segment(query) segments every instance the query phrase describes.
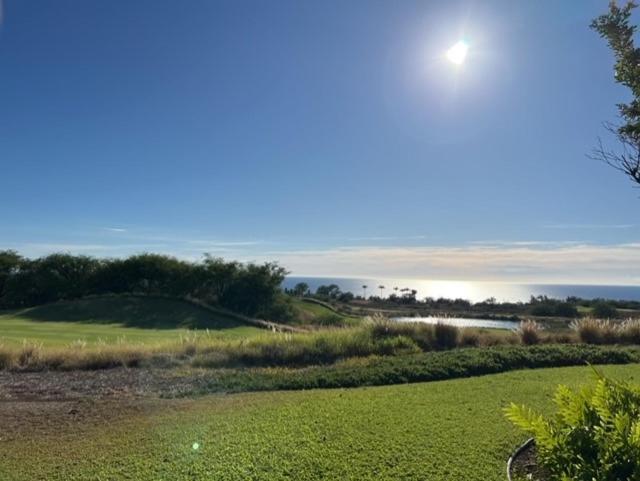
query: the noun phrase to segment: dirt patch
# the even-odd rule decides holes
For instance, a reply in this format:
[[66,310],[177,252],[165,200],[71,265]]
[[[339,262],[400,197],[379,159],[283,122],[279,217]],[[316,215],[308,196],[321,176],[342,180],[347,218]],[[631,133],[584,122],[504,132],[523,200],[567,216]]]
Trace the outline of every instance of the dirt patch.
[[525,447],[515,454],[511,463],[511,479],[515,481],[520,480],[545,481],[549,479],[548,474],[539,464],[537,460],[537,453],[535,441],[533,441],[525,446]]
[[0,371],[0,402],[15,401],[65,401],[89,399],[115,399],[119,400],[160,397],[174,397],[193,389],[194,379],[187,376],[179,376],[163,370],[117,368],[108,370],[92,371],[63,371],[17,372]]
[[160,410],[167,411],[181,404],[160,398],[178,396],[193,389],[193,385],[197,378],[160,370],[118,368],[104,371],[34,372],[14,372],[0,371],[0,444],[25,437],[35,439],[50,436],[78,435],[99,426],[153,414]]

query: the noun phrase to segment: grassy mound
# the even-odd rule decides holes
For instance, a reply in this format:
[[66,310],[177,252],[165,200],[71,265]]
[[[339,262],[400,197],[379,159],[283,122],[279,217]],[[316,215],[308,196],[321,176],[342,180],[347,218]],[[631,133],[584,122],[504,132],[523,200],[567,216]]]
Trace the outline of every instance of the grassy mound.
[[233,316],[222,313],[215,313],[185,301],[161,298],[126,296],[110,296],[59,302],[15,311],[0,313],[0,343],[20,343],[25,339],[34,342],[42,342],[48,345],[60,345],[79,340],[94,342],[100,340],[108,342],[125,337],[128,341],[143,342],[174,340],[186,333],[190,329],[207,329],[233,337],[239,337],[263,332],[262,330],[248,325]]
[[25,309],[14,314],[16,317],[37,321],[94,323],[99,324],[118,324],[128,327],[163,329],[187,328],[194,329],[198,328],[221,329],[236,327],[244,324],[234,317],[221,314],[214,314],[202,308],[185,301],[161,298],[126,296],[114,296],[112,297],[100,297],[66,301]]
[[323,303],[312,299],[305,299],[293,298],[292,301],[294,308],[296,323],[304,325],[312,325],[328,327],[333,326],[351,326],[359,323],[360,318],[345,315]]
[[[0,456],[0,478],[16,481],[39,479],[58,480],[136,479],[140,481],[185,479],[200,480],[216,479],[230,481],[251,479],[266,481],[340,479],[366,480],[501,481],[505,479],[505,461],[513,448],[523,440],[522,435],[503,417],[502,408],[510,402],[526,403],[544,414],[552,408],[551,397],[558,383],[578,386],[589,379],[591,369],[583,367],[523,371],[452,381],[358,389],[255,393],[207,397],[196,400],[147,401],[145,409],[121,409],[116,412],[122,417],[105,424],[101,416],[112,416],[113,405],[103,405],[104,412],[91,413],[88,406],[80,407],[78,415],[85,422],[70,422],[67,408],[43,421],[25,411],[20,426],[26,426],[22,432],[5,433]],[[640,378],[640,365],[603,367],[603,371],[610,376],[626,379]]]

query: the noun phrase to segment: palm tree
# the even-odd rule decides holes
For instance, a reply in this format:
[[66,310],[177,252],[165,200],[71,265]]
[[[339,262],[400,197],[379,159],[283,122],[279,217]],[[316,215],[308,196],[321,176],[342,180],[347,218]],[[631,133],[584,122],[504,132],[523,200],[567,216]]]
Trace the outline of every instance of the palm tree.
[[367,285],[363,285],[362,287],[364,292],[363,298],[366,300],[366,290],[368,286]]
[[385,288],[385,286],[383,285],[379,285],[378,287],[380,290],[381,295],[380,296],[381,300],[383,297],[383,291]]

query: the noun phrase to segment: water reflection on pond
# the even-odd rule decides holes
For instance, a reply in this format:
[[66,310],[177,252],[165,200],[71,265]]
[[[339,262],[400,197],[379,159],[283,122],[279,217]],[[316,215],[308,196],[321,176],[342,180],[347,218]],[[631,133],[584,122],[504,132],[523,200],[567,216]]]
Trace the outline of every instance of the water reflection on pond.
[[518,328],[520,322],[500,320],[481,319],[459,318],[435,317],[430,316],[428,317],[399,317],[391,318],[395,321],[400,322],[421,322],[431,324],[441,323],[460,327],[474,327],[483,328],[506,329],[510,330]]

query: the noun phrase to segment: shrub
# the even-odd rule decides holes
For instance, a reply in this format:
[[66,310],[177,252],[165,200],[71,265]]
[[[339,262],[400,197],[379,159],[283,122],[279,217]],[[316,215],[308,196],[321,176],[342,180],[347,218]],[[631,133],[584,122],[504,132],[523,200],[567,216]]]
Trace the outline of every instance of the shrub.
[[544,317],[577,317],[578,313],[577,308],[571,303],[555,301],[556,300],[547,299],[546,301],[534,304],[529,310],[532,315]]
[[16,368],[27,368],[32,366],[41,364],[42,356],[42,343],[32,343],[25,340],[17,354],[16,363]]
[[619,328],[620,338],[621,342],[632,344],[640,344],[640,319],[626,319]]
[[571,344],[576,342],[577,340],[575,333],[569,332],[552,332],[547,334],[544,340],[546,343],[561,344]]
[[600,344],[615,343],[618,339],[616,325],[608,320],[603,320],[587,318],[579,321],[575,321],[569,326],[577,332],[579,337],[582,342],[590,344]]
[[559,387],[554,398],[558,413],[553,418],[546,418],[523,406],[512,404],[505,410],[507,418],[535,438],[539,463],[547,469],[551,479],[583,481],[616,481],[640,479],[640,390],[625,383],[614,381],[600,375],[595,386],[575,392],[563,386]]
[[527,320],[520,323],[520,325],[516,332],[521,341],[525,345],[534,345],[540,343],[540,330],[543,328],[536,322],[531,320]]
[[418,322],[399,322],[390,320],[382,316],[377,315],[366,318],[365,324],[368,325],[374,339],[402,336],[409,338],[415,342],[422,350],[428,350],[432,349],[435,343],[434,336],[434,329],[432,325]]
[[618,317],[618,312],[616,308],[608,303],[603,301],[599,301],[594,304],[593,307],[592,313],[594,317],[604,319],[609,319]]
[[464,328],[466,329],[462,329],[460,333],[459,344],[462,347],[476,347],[480,345],[480,337],[479,333],[475,330],[468,328]]
[[562,317],[578,317],[578,311],[576,307],[572,304],[565,302],[560,302],[555,308],[555,315]]
[[456,347],[457,345],[459,334],[459,329],[455,326],[450,325],[439,322],[434,326],[434,339],[436,348],[441,349],[450,349]]

